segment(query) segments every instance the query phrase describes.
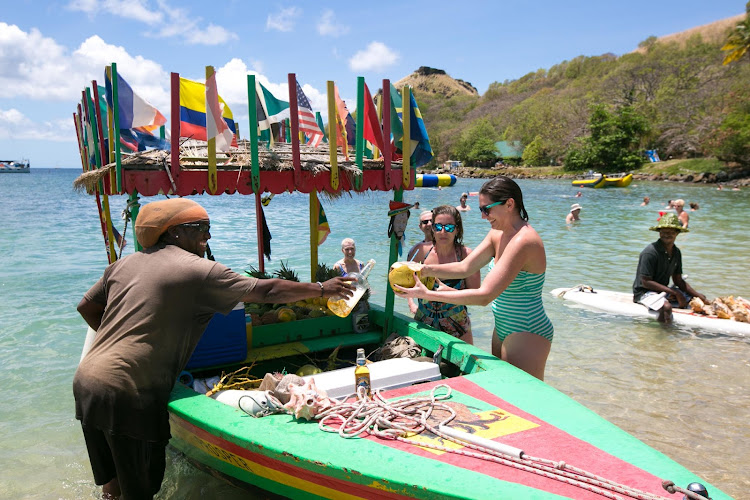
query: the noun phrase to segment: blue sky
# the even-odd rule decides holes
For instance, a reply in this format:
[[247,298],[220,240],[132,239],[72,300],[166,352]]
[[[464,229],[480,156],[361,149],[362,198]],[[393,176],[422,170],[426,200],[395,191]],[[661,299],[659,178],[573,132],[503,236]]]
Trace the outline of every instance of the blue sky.
[[591,56],[611,52],[619,55],[632,51],[649,35],[662,36],[744,13],[745,1],[714,0],[548,1],[477,1],[448,2],[417,0],[406,2],[266,2],[223,0],[209,2],[165,0],[73,0],[49,1],[16,0],[10,8],[6,1],[0,14],[0,159],[29,158],[35,167],[81,167],[72,118],[82,88],[94,79],[102,83],[104,65],[113,61],[134,90],[169,115],[169,72],[177,72],[186,78],[203,79],[206,64],[216,67],[219,93],[229,104],[242,131],[247,129],[245,74],[252,71],[276,96],[287,99],[287,73],[294,72],[317,111],[324,109],[326,80],[334,80],[353,110],[357,76],[364,76],[374,94],[384,77],[395,82],[423,65],[442,69],[455,78],[470,82],[483,94],[492,82],[517,79],[528,73],[582,55]]

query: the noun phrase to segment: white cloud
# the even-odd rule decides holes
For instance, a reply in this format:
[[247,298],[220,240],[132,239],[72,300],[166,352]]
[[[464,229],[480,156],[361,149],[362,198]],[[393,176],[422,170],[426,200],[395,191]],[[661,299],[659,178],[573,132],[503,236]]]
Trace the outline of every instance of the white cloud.
[[284,32],[288,32],[293,30],[295,21],[301,14],[302,10],[295,7],[281,9],[277,14],[269,14],[267,18],[266,27],[267,30],[276,30]]
[[72,118],[65,120],[55,120],[36,123],[16,109],[12,108],[7,110],[0,109],[0,139],[10,139],[14,140],[31,139],[39,141],[72,142],[77,140],[74,130]]
[[67,5],[68,9],[87,13],[92,18],[101,13],[139,21],[157,30],[145,34],[157,38],[181,37],[188,45],[220,45],[232,40],[238,39],[238,35],[220,26],[210,23],[205,23],[202,18],[191,14],[187,9],[175,7],[168,4],[166,0],[156,0],[156,5],[149,4],[149,0],[73,0]]
[[320,35],[325,36],[333,36],[335,37],[343,35],[349,32],[350,28],[345,25],[336,23],[334,12],[331,10],[325,10],[318,24],[317,28]]
[[147,1],[141,0],[105,0],[101,1],[93,0],[72,0],[67,6],[68,10],[81,11],[86,13],[93,17],[102,12],[112,15],[131,19],[153,25],[157,24],[163,21],[163,13],[148,7]]
[[193,45],[211,45],[211,46],[223,44],[229,41],[239,39],[238,35],[220,26],[210,23],[204,27],[204,23],[202,18],[193,15],[185,9],[169,6],[165,0],[158,0],[157,2],[160,8],[168,20],[161,29],[149,35],[159,38],[167,38],[180,36],[184,39],[186,43]]
[[132,56],[122,47],[108,44],[97,35],[91,36],[72,52],[52,39],[45,37],[35,28],[26,33],[16,26],[0,22],[0,67],[4,69],[0,74],[0,98],[16,99],[25,98],[42,101],[66,101],[75,102],[79,100],[81,90],[95,80],[100,84],[104,84],[104,66],[114,61],[118,63],[118,70],[136,92],[162,110],[169,108],[169,75],[159,64],[140,56]]
[[400,57],[398,53],[392,50],[382,43],[374,41],[369,44],[365,50],[358,51],[349,61],[350,68],[354,71],[375,71],[382,70],[396,63]]

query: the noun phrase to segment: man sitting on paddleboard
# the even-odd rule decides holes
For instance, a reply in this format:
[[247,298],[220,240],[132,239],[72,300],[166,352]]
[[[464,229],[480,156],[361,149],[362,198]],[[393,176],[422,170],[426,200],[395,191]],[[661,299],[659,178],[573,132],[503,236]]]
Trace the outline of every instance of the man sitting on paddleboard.
[[[659,232],[659,239],[649,245],[641,252],[633,286],[633,301],[644,305],[651,310],[659,311],[659,322],[672,323],[672,305],[687,309],[689,300],[693,297],[698,297],[706,303],[706,297],[693,289],[682,277],[682,269],[681,250],[674,244],[678,233],[689,231],[680,222],[677,215],[669,213],[662,216],[657,225],[650,228],[650,230]],[[670,277],[675,286],[669,287]]]

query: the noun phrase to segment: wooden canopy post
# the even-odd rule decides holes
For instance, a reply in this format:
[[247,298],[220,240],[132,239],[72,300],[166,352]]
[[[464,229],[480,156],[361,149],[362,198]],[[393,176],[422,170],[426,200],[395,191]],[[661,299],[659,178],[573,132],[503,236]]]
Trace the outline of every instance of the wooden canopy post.
[[316,190],[312,189],[309,196],[310,228],[310,258],[311,282],[315,282],[318,263],[318,228],[319,202]]

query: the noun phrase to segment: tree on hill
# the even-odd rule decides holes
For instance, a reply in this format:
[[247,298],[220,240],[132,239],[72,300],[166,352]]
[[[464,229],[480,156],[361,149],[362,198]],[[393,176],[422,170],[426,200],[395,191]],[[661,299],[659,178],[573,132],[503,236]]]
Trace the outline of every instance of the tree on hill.
[[500,136],[487,118],[479,120],[463,132],[454,150],[456,158],[468,165],[477,166],[490,166],[494,164],[497,159],[497,152],[495,144]]
[[746,16],[744,20],[735,27],[729,35],[725,44],[720,50],[727,52],[722,63],[726,65],[741,59],[750,49],[750,0],[746,5]]
[[578,144],[570,147],[566,156],[564,166],[566,170],[578,171],[583,170],[595,170],[603,172],[629,171],[639,168],[643,162],[643,158],[640,152],[640,140],[648,131],[648,122],[630,106],[621,107],[610,113],[603,104],[594,106],[589,123],[590,136],[580,139]]

